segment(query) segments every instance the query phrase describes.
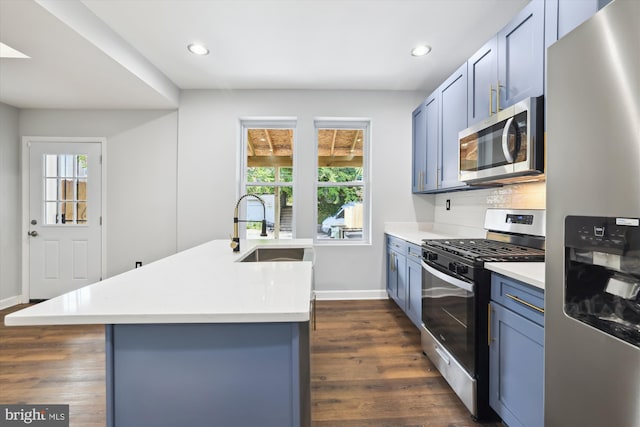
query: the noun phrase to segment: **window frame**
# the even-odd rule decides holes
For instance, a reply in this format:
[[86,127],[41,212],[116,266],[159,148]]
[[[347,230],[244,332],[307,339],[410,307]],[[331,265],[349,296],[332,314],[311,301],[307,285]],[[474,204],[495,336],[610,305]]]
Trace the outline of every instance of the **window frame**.
[[[297,132],[297,117],[243,117],[239,119],[240,143],[238,153],[240,166],[237,173],[236,181],[238,185],[236,193],[236,200],[246,193],[247,186],[280,187],[292,187],[293,195],[292,228],[292,235],[291,239],[296,239],[297,187],[297,164],[298,155]],[[247,182],[247,138],[249,129],[293,129],[292,149],[293,151],[292,162],[292,182]],[[239,223],[239,234],[241,239],[247,239],[246,226],[245,222]],[[242,203],[239,207],[239,214],[240,218],[246,218],[246,203]]]
[[[363,206],[363,222],[362,239],[318,239],[317,228],[313,233],[313,239],[314,245],[331,246],[371,246],[371,177],[371,136],[372,120],[368,118],[316,117],[314,121],[314,176],[314,227],[318,226],[318,188],[323,187],[332,187],[341,186],[348,187],[361,186],[363,190],[362,202]],[[320,129],[361,129],[363,133],[363,148],[362,181],[355,181],[335,183],[320,182],[318,176],[318,141]]]

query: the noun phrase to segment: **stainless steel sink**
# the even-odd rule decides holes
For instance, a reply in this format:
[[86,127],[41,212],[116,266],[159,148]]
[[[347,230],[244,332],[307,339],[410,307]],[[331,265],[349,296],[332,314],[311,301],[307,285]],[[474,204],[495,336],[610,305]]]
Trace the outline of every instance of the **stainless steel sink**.
[[307,261],[313,261],[313,250],[309,248],[262,248],[258,247],[238,261],[241,262],[284,262]]

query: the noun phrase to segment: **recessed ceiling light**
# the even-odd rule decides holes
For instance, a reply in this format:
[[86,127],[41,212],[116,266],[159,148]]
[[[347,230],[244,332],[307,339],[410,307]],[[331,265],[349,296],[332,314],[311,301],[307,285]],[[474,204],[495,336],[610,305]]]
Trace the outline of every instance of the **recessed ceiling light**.
[[208,49],[204,46],[203,45],[194,43],[195,44],[189,44],[187,47],[190,52],[195,54],[198,55],[205,55],[209,54],[209,49]]
[[5,44],[0,42],[0,58],[30,58],[29,56]]
[[427,45],[418,45],[411,50],[411,55],[417,57],[424,56],[428,54],[431,50],[431,47]]

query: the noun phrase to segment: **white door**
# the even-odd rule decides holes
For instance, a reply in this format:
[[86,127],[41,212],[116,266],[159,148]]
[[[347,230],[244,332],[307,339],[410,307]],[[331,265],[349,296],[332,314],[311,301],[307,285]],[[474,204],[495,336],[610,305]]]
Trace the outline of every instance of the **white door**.
[[97,142],[29,142],[29,216],[28,221],[29,299],[48,299],[97,281],[101,279],[101,230],[102,198],[101,144]]

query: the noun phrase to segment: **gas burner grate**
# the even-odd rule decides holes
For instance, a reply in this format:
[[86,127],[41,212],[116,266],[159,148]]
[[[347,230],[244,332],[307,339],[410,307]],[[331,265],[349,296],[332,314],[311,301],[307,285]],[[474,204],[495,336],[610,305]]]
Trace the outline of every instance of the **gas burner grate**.
[[425,247],[430,248],[436,248],[471,260],[488,262],[495,261],[544,261],[545,250],[498,241],[485,239],[441,239],[437,240],[424,240]]

